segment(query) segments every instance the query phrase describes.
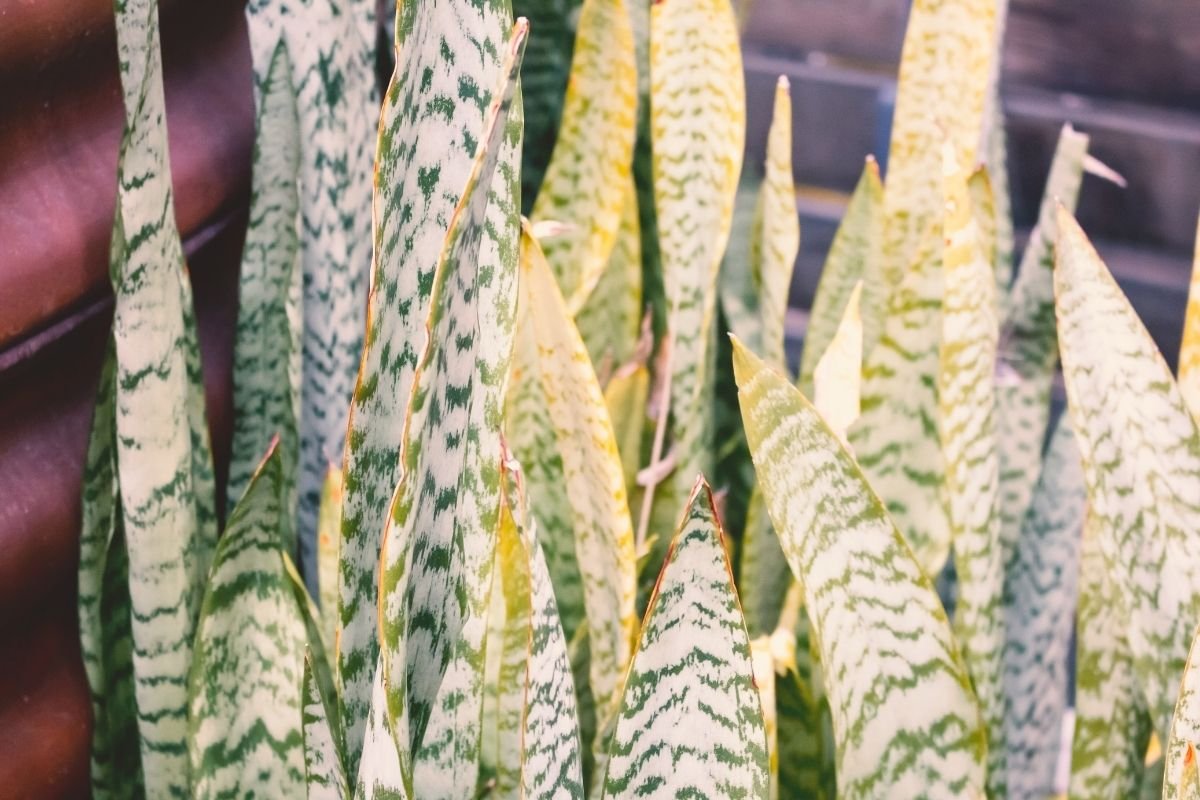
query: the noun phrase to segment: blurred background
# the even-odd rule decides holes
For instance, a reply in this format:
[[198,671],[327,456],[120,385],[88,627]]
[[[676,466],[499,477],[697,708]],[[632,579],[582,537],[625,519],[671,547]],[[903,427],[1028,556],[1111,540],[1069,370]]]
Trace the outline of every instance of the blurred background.
[[[112,316],[107,266],[122,115],[110,0],[0,0],[0,654],[0,798],[86,797],[90,708],[79,655],[75,603],[80,477],[104,338]],[[1092,136],[1091,153],[1128,180],[1124,189],[1090,176],[1084,182],[1078,215],[1171,362],[1177,353],[1200,193],[1200,12],[1195,3],[1167,0],[1011,0],[1001,82],[1008,127],[1010,181],[1019,246],[1034,220],[1058,130],[1066,121]],[[826,250],[867,153],[884,162],[894,82],[908,9],[908,0],[751,0],[743,39],[748,108],[747,166],[760,172],[775,79],[788,75],[794,100],[794,162],[802,223],[802,247],[793,286],[788,338],[795,356]],[[195,289],[215,458],[220,472],[227,462],[230,434],[230,361],[240,255],[249,195],[254,110],[243,0],[160,0],[175,204]],[[569,30],[542,30],[544,36],[570,37]],[[525,0],[559,6],[572,0]]]

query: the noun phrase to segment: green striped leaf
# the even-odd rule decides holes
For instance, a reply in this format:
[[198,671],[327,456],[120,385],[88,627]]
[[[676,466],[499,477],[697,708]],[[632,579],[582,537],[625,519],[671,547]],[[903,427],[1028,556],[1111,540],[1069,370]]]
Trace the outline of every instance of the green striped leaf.
[[1195,747],[1200,738],[1200,636],[1194,636],[1172,720],[1165,756],[1163,800],[1173,800],[1196,796],[1196,782]]
[[511,116],[528,22],[520,20],[507,44],[479,150],[448,233],[446,244],[433,280],[425,350],[417,369],[402,450],[403,477],[396,488],[380,555],[379,609],[389,717],[414,795],[426,798],[461,795],[474,791],[478,758],[483,652],[500,497],[499,480],[502,397],[509,366],[513,325],[511,294],[516,287],[516,207],[504,200],[515,176],[514,120]]
[[1144,757],[1151,732],[1151,722],[1135,672],[1121,607],[1120,593],[1109,577],[1100,539],[1103,522],[1089,513],[1085,526],[1080,567],[1080,590],[1077,617],[1075,720],[1069,792],[1070,797],[1082,800],[1115,800],[1138,796],[1138,788],[1145,770]]
[[571,315],[581,308],[610,261],[630,189],[637,106],[637,80],[633,31],[626,3],[609,0],[583,0],[558,138],[530,216],[534,222],[552,220],[568,225],[561,235],[546,240],[543,248]]
[[[455,211],[460,204],[485,128],[485,116],[511,23],[508,0],[490,0],[486,3],[410,0],[400,5],[397,23],[398,62],[381,111],[376,175],[373,287],[368,306],[367,340],[351,407],[345,459],[340,614],[342,622],[339,657],[348,749],[351,754],[358,751],[369,700],[376,650],[376,587],[381,537],[393,491],[402,473],[399,455],[435,278]],[[516,203],[521,114],[519,102],[512,110],[498,157],[501,166],[496,180],[483,183],[481,198],[492,192],[487,224],[491,233],[478,244],[479,278],[476,301],[489,321],[511,320],[513,314],[517,216]],[[488,336],[482,338],[480,364],[491,382],[504,377],[508,338]],[[445,60],[441,52],[481,55]]]
[[132,656],[142,767],[148,797],[184,796],[188,793],[187,720],[187,668],[191,662],[193,633],[216,535],[212,475],[190,290],[175,220],[169,167],[157,6],[152,0],[128,0],[116,6],[117,42],[127,119],[118,163],[118,191],[109,270],[116,298],[112,334],[115,347],[115,429],[117,480],[130,579]]
[[338,624],[338,569],[341,547],[341,515],[343,484],[343,475],[340,467],[329,465],[322,489],[317,528],[318,543],[317,576],[321,631],[326,651],[331,654],[336,651]]
[[520,296],[507,424],[508,440],[521,464],[529,464],[529,486],[532,506],[546,509],[541,532],[567,637],[572,637],[586,616],[590,656],[590,689],[599,709],[613,704],[630,655],[635,628],[636,568],[632,525],[625,493],[625,480],[611,422],[583,342],[572,324],[552,273],[528,229],[522,235]]
[[1200,619],[1200,543],[1189,533],[1200,529],[1200,433],[1166,364],[1140,320],[1070,213],[1059,207],[1057,265],[1054,276],[1061,355],[1071,416],[1083,460],[1091,513],[1095,515],[1100,547],[1128,621],[1128,636],[1138,680],[1145,695],[1156,733],[1165,741],[1196,619]]
[[777,80],[771,124],[768,135],[764,178],[759,194],[754,235],[751,240],[751,266],[759,294],[759,310],[762,317],[762,345],[766,360],[786,369],[784,346],[784,324],[792,275],[800,243],[800,230],[792,168],[792,108],[789,82],[784,75]]
[[189,724],[188,749],[191,765],[191,797],[204,798],[259,794],[278,797],[297,797],[304,791],[305,771],[302,725],[302,678],[306,629],[285,564],[283,545],[289,527],[280,448],[274,443],[232,514],[218,544],[197,627],[194,655],[189,677]]
[[938,401],[935,382],[939,367],[943,287],[940,218],[931,222],[908,272],[893,292],[886,308],[880,340],[871,351],[865,351],[860,416],[849,431],[849,440],[868,481],[882,499],[926,575],[938,575],[948,556],[951,535],[944,503],[945,464],[937,432]]
[[1195,418],[1200,419],[1200,220],[1198,220],[1194,261],[1179,357],[1178,381],[1185,400]]
[[[273,52],[269,69],[259,88],[250,216],[242,257],[234,351],[233,398],[234,420],[227,492],[227,505],[231,511],[260,463],[264,446],[277,436],[287,516],[294,521],[298,455],[301,325],[301,268],[298,229],[300,204],[298,190],[300,137],[295,91],[291,81],[292,66],[286,43],[281,39]],[[295,542],[286,542],[287,551],[294,552]],[[289,524],[291,535],[295,536],[294,523]]]
[[675,479],[678,497],[685,496],[696,473],[707,470],[712,433],[708,392],[717,274],[729,233],[743,150],[745,107],[741,62],[736,23],[728,0],[683,0],[652,5],[650,42],[651,118],[655,202],[668,313],[670,394],[676,462]]
[[350,792],[344,769],[344,753],[331,719],[336,719],[331,713],[332,704],[337,699],[324,696],[319,685],[311,654],[305,656],[302,689],[302,732],[304,745],[305,779],[308,800],[349,800]]
[[768,788],[767,750],[761,702],[754,684],[750,646],[708,485],[698,477],[674,537],[646,615],[626,685],[609,752],[603,797],[647,797],[766,798]]
[[1052,795],[1059,756],[1063,718],[1068,704],[1067,664],[1072,635],[1079,574],[1081,533],[1086,505],[1086,489],[1077,445],[1068,420],[1064,418],[1057,423],[1005,580],[1005,693],[1007,701],[1005,737],[1008,749],[1008,789],[1013,796],[1032,797]]
[[627,184],[616,241],[608,261],[586,301],[575,316],[575,323],[584,341],[597,374],[601,376],[611,374],[613,370],[635,358],[639,343],[642,318],[642,273],[640,232],[636,194],[632,179]]
[[884,204],[882,267],[885,284],[894,292],[916,256],[928,227],[943,214],[940,182],[942,145],[948,143],[957,164],[973,165],[984,155],[978,151],[987,123],[985,107],[992,88],[996,50],[996,0],[957,0],[951,4],[934,0],[917,0],[910,11],[901,59],[888,160]]
[[873,157],[868,157],[829,250],[815,294],[806,330],[800,368],[799,387],[806,396],[813,397],[813,374],[841,322],[846,304],[856,283],[863,282],[862,306],[864,353],[870,353],[879,337],[888,292],[881,276],[875,272],[879,265],[879,259],[875,249],[880,245],[881,214],[883,191],[878,166]]
[[1053,278],[1056,201],[1073,210],[1078,197],[1089,138],[1065,125],[1061,132],[1043,195],[1038,220],[1024,253],[1002,330],[997,377],[997,414],[1000,450],[1001,538],[1006,564],[1012,564],[1013,552],[1040,469],[1050,410],[1051,392],[1059,353],[1054,312]]
[[406,800],[414,796],[405,781],[396,739],[389,724],[387,705],[387,693],[384,682],[384,668],[381,655],[378,662],[372,686],[372,693],[358,761],[357,774],[353,796],[356,800]]
[[966,670],[937,595],[855,461],[802,394],[735,340],[734,363],[747,436],[767,505],[792,571],[804,589],[804,602],[819,648],[837,748],[837,780],[840,797],[983,797],[986,735]]
[[720,311],[727,329],[759,348],[762,342],[762,316],[759,306],[759,289],[752,265],[754,244],[759,228],[757,208],[762,190],[762,179],[754,169],[747,168],[742,171],[735,197],[734,208],[730,232],[718,278],[718,288]]
[[1005,698],[1003,691],[1004,619],[1003,609],[1004,565],[999,543],[998,477],[999,467],[996,444],[994,376],[998,337],[998,324],[992,259],[984,251],[980,229],[973,212],[966,174],[955,164],[952,150],[946,147],[943,171],[946,203],[944,262],[945,276],[940,363],[937,381],[939,429],[945,458],[948,507],[958,584],[954,629],[988,730],[988,795],[996,798],[1006,796]]
[[291,83],[295,87],[300,135],[299,184],[303,327],[299,421],[300,439],[297,524],[301,566],[316,593],[316,533],[319,496],[327,464],[341,453],[347,428],[347,412],[363,347],[364,315],[372,258],[372,181],[378,118],[376,81],[374,9],[367,0],[257,0],[246,7],[250,46],[260,108],[273,53],[280,41],[285,43],[291,64]]
[[117,473],[115,431],[115,358],[111,338],[103,362],[84,470],[78,580],[78,606],[81,652],[92,701],[91,792],[97,799],[139,797],[143,792],[138,744],[137,713],[133,682],[128,557],[125,548]]
[[747,626],[752,636],[768,635],[775,630],[791,577],[791,573],[784,558],[778,537],[773,529],[761,488],[755,485],[748,505],[742,543],[738,577],[742,604]]

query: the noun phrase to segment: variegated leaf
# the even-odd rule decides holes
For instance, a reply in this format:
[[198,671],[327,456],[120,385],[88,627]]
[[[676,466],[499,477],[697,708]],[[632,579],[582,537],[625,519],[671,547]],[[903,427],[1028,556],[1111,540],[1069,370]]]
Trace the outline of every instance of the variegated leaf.
[[1057,264],[1054,275],[1060,347],[1071,416],[1083,460],[1091,514],[1095,516],[1100,547],[1128,623],[1128,636],[1138,680],[1146,697],[1154,728],[1165,741],[1194,626],[1200,617],[1200,542],[1190,533],[1200,529],[1200,433],[1167,366],[1132,307],[1069,212],[1059,206]]
[[1196,796],[1196,782],[1195,747],[1200,738],[1200,636],[1194,636],[1173,717],[1165,755],[1164,800],[1182,800]]
[[736,192],[730,232],[718,277],[718,290],[720,311],[728,330],[759,348],[762,343],[762,316],[759,306],[760,297],[753,266],[755,243],[759,228],[758,202],[762,191],[762,179],[755,170],[748,167],[741,174]]
[[1071,644],[1079,574],[1081,533],[1086,505],[1086,490],[1078,448],[1068,420],[1064,416],[1055,427],[1030,507],[1023,522],[1010,567],[1005,574],[1005,693],[1007,700],[1005,738],[1008,749],[1008,790],[1013,797],[1047,797],[1053,793],[1055,772],[1058,764],[1064,714],[1068,704],[1068,657]]
[[[508,0],[479,3],[414,1],[401,4],[398,16],[398,63],[384,101],[375,174],[375,256],[367,338],[351,409],[345,464],[340,612],[342,623],[339,658],[349,753],[357,752],[367,711],[376,651],[376,592],[380,542],[391,497],[402,471],[399,454],[438,265],[475,160],[477,146],[485,138],[485,113],[492,96],[510,24]],[[479,203],[491,189],[486,226],[489,232],[478,245],[479,281],[472,289],[482,328],[510,324],[514,313],[518,174],[521,124],[520,103],[513,105],[498,152],[499,174],[481,188]],[[507,374],[508,336],[485,335],[476,343],[485,380],[495,384]],[[474,403],[471,414],[484,415],[487,402]],[[443,50],[461,55],[450,62],[442,57]],[[463,363],[473,362],[473,355],[462,354]],[[485,412],[495,417],[499,403]]]
[[516,208],[510,202],[515,160],[511,117],[528,22],[519,20],[505,49],[482,140],[433,278],[425,350],[417,367],[402,447],[403,476],[395,491],[380,553],[379,611],[389,716],[406,769],[410,764],[413,793],[423,798],[456,797],[474,791],[478,758],[483,656],[500,499],[499,476],[503,392],[512,344],[511,292],[515,289]]
[[945,201],[944,292],[940,364],[937,380],[938,422],[946,466],[947,503],[958,583],[954,628],[988,731],[988,795],[1004,798],[1007,775],[1004,735],[1005,701],[1003,690],[1004,620],[1003,608],[1004,564],[999,543],[998,478],[999,466],[996,446],[994,377],[998,336],[998,325],[992,260],[984,251],[972,207],[967,178],[947,146],[943,171]]
[[637,117],[637,81],[634,38],[630,16],[625,3],[612,0],[584,0],[580,11],[572,63],[557,142],[530,216],[534,222],[549,220],[565,223],[568,227],[562,234],[544,241],[546,256],[572,316],[582,307],[610,261],[632,182],[631,169]]
[[1053,275],[1056,201],[1074,209],[1078,196],[1089,138],[1066,125],[1061,131],[1042,200],[1038,222],[1031,234],[1021,262],[1001,336],[996,384],[1001,472],[1000,481],[1002,525],[1001,538],[1006,564],[1011,564],[1012,554],[1037,480],[1050,412],[1051,390],[1059,354],[1054,313]]
[[775,664],[769,636],[759,636],[750,641],[753,680],[758,691],[763,714],[764,731],[766,739],[768,768],[768,797],[774,800],[779,797],[779,746],[775,688]]
[[604,397],[620,458],[625,481],[627,498],[633,497],[637,488],[636,479],[641,463],[643,435],[646,427],[646,409],[650,388],[650,375],[647,367],[640,363],[630,363],[618,370],[609,381],[604,391]]
[[1135,672],[1118,591],[1109,578],[1098,527],[1104,523],[1088,513],[1082,545],[1079,603],[1077,617],[1075,724],[1071,758],[1070,797],[1082,800],[1118,800],[1135,797],[1145,768],[1144,757],[1151,732],[1151,723]]
[[980,173],[987,175],[991,190],[990,227],[993,232],[994,249],[989,251],[993,260],[997,291],[997,307],[1001,320],[1005,317],[1013,274],[1013,225],[1007,163],[1008,147],[1006,131],[1006,118],[1001,92],[1000,79],[1008,12],[1009,0],[995,0],[996,12],[993,27],[993,52],[990,68],[991,74],[985,104],[981,143],[976,160],[984,166]]
[[673,541],[649,607],[628,677],[610,748],[603,797],[644,797],[767,798],[768,766],[762,706],[754,683],[749,639],[742,616],[708,485],[698,477]]
[[987,123],[985,109],[991,89],[996,46],[996,0],[958,0],[949,4],[940,0],[917,0],[910,11],[902,53],[889,152],[884,200],[882,267],[885,284],[894,292],[913,262],[929,226],[943,214],[940,184],[942,144],[947,142],[958,165],[973,165],[981,158],[978,149]]
[[[590,688],[599,709],[607,709],[613,702],[629,658],[635,627],[636,574],[633,535],[621,461],[605,403],[582,340],[572,324],[553,276],[533,236],[526,230],[522,237],[521,283],[507,424],[508,439],[519,461],[530,466],[530,491],[533,508],[547,507],[541,532],[547,550],[566,635],[571,638],[586,615],[590,643]],[[545,411],[526,417],[522,408]],[[548,424],[549,431],[533,429]]]
[[362,733],[362,744],[357,763],[357,774],[353,796],[357,800],[409,800],[413,795],[405,781],[396,740],[389,725],[387,705],[387,692],[384,682],[384,668],[381,655],[377,662],[366,723]]
[[271,57],[279,41],[285,42],[292,67],[291,81],[296,91],[300,134],[299,193],[301,218],[300,240],[303,280],[303,331],[299,420],[298,531],[301,564],[312,591],[316,593],[316,530],[320,491],[328,462],[340,457],[347,428],[347,413],[363,345],[364,315],[372,260],[371,193],[378,107],[375,72],[374,8],[365,0],[253,0],[246,9],[257,94],[261,106]]
[[575,323],[586,345],[590,357],[598,375],[607,375],[635,357],[639,341],[639,331],[642,319],[642,267],[640,233],[635,186],[631,178],[627,184],[616,241],[607,264],[583,306],[575,316]]
[[779,626],[771,636],[777,672],[775,681],[779,739],[779,788],[781,798],[812,798],[816,800],[834,800],[837,796],[835,781],[835,749],[830,711],[811,623],[803,607],[803,588],[794,580],[788,590]]
[[187,722],[187,671],[192,659],[192,636],[216,536],[211,463],[190,288],[175,220],[169,165],[157,7],[155,0],[126,0],[115,5],[120,75],[126,109],[125,128],[118,164],[118,188],[110,267],[115,299],[112,339],[115,346],[115,433],[120,522],[127,546],[134,683],[143,774],[147,796],[183,796],[188,793]]
[[782,369],[786,368],[784,348],[784,322],[792,276],[800,243],[800,229],[792,167],[792,108],[789,82],[785,75],[777,80],[771,124],[768,135],[764,179],[759,193],[754,234],[751,240],[751,265],[759,293],[758,307],[762,318],[762,345],[765,359]]
[[800,368],[799,387],[806,396],[813,397],[813,375],[819,362],[840,324],[851,292],[857,283],[862,282],[863,353],[870,353],[880,334],[888,290],[878,270],[879,259],[877,250],[881,239],[883,185],[880,180],[878,164],[868,156],[861,176],[850,199],[824,264],[813,302],[805,335]]
[[772,526],[761,488],[755,485],[747,509],[738,576],[742,604],[748,628],[752,636],[768,635],[775,630],[791,577],[779,540]]
[[344,769],[344,754],[331,721],[330,706],[337,699],[324,697],[314,672],[314,667],[311,655],[305,657],[302,690],[302,729],[304,745],[305,779],[308,800],[349,800],[350,792]]
[[[260,462],[264,447],[277,436],[289,535],[294,538],[299,435],[301,316],[301,279],[298,177],[301,144],[291,60],[285,40],[279,40],[258,91],[257,132],[254,152],[250,217],[241,262],[236,339],[234,344],[233,395],[234,420],[227,491],[227,506],[232,511]],[[295,551],[295,539],[284,543],[290,553]]]
[[318,516],[317,541],[318,548],[317,573],[320,625],[327,653],[332,654],[336,652],[338,624],[338,569],[341,547],[341,518],[343,483],[343,472],[337,465],[329,465],[322,489]]
[[860,414],[861,398],[863,339],[863,322],[860,311],[861,281],[853,289],[846,304],[841,322],[813,373],[814,405],[824,418],[831,429],[845,442],[848,429]]
[[743,150],[745,105],[737,26],[729,0],[682,0],[652,5],[650,45],[651,109],[655,200],[670,337],[670,404],[676,461],[675,482],[680,498],[686,494],[695,475],[708,467],[712,432],[708,392],[718,269],[729,233]]
[[136,705],[133,681],[128,559],[123,532],[117,472],[115,430],[115,353],[110,339],[102,368],[84,470],[78,580],[78,606],[81,652],[92,700],[91,794],[99,800],[142,796]]
[[1198,221],[1193,268],[1179,358],[1178,379],[1181,391],[1194,417],[1200,420],[1200,221]]
[[938,437],[936,377],[939,365],[943,289],[941,219],[932,221],[906,275],[890,296],[879,341],[871,351],[865,351],[860,416],[850,429],[848,438],[866,477],[885,504],[926,575],[938,575],[947,558],[950,544],[950,530],[944,502],[945,464]]
[[748,439],[769,511],[794,574],[803,586],[806,607],[820,651],[837,747],[837,780],[840,797],[980,798],[984,795],[986,735],[967,672],[936,593],[852,457],[802,394],[735,340],[735,368]]
[[306,629],[285,565],[283,545],[289,527],[281,453],[274,442],[231,517],[216,549],[213,566],[197,626],[194,655],[189,677],[189,723],[188,750],[191,766],[191,797],[208,798],[262,794],[279,798],[302,795],[305,784],[305,757],[302,733],[302,680]]

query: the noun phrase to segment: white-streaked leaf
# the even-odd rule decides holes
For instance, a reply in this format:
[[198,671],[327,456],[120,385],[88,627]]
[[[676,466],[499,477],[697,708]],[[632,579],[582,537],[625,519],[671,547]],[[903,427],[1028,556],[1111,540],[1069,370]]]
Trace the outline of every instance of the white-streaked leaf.
[[236,507],[219,542],[198,623],[189,681],[189,725],[188,750],[191,766],[190,797],[211,798],[262,794],[288,798],[303,794],[305,782],[305,755],[302,737],[302,682],[306,628],[285,565],[284,539],[289,526],[280,450],[274,444]]
[[699,477],[690,496],[648,608],[626,685],[610,748],[603,796],[607,798],[644,797],[767,798],[768,766],[762,706],[754,684],[750,642],[740,610],[721,533],[707,484]]
[[312,656],[306,655],[304,664],[303,689],[302,729],[304,745],[306,787],[308,800],[349,800],[350,792],[344,769],[344,755],[331,722],[330,704],[337,699],[324,697],[315,674]]
[[848,429],[860,414],[863,343],[863,322],[860,312],[861,281],[855,285],[845,306],[842,320],[813,373],[814,405],[822,414],[832,430],[845,442]]
[[764,731],[766,738],[768,762],[768,797],[773,800],[779,797],[779,772],[778,729],[775,688],[776,665],[770,636],[760,636],[750,641],[754,685],[758,691],[763,712]]
[[618,370],[610,379],[604,389],[604,397],[621,461],[626,485],[626,498],[632,498],[637,487],[636,478],[641,464],[643,436],[647,421],[646,412],[651,380],[648,368],[643,363],[631,363]]
[[1164,789],[1163,800],[1181,800],[1194,797],[1196,793],[1196,782],[1195,748],[1200,739],[1200,636],[1194,636],[1173,717],[1165,755]]
[[400,756],[397,747],[397,737],[394,737],[388,721],[387,692],[384,683],[384,668],[381,655],[376,668],[368,714],[363,732],[362,748],[357,761],[358,769],[353,796],[357,800],[407,800],[413,796],[404,779]]
[[608,265],[618,237],[623,211],[630,199],[632,159],[637,120],[637,75],[632,21],[625,2],[610,0],[584,0],[580,11],[572,61],[558,139],[530,216],[533,221],[554,220],[570,226],[560,235],[544,241],[546,256],[572,316],[582,307]]
[[1171,373],[1144,326],[1069,211],[1058,208],[1057,266],[1054,273],[1060,349],[1073,428],[1077,435],[1101,551],[1128,621],[1128,637],[1136,674],[1145,695],[1156,733],[1165,741],[1196,620],[1200,618],[1200,540],[1191,533],[1200,527],[1200,435]]
[[642,305],[642,259],[636,190],[631,178],[627,185],[617,237],[607,264],[583,306],[575,316],[575,323],[586,345],[598,376],[608,375],[636,357],[643,312]]
[[970,197],[967,174],[955,163],[953,151],[947,146],[943,171],[945,201],[944,291],[940,363],[937,381],[939,431],[945,456],[947,503],[959,588],[953,626],[988,730],[988,794],[993,797],[1006,797],[1007,770],[1004,737],[1005,698],[1003,692],[1004,618],[1003,611],[1004,563],[999,543],[1000,521],[998,506],[999,466],[996,441],[994,376],[998,338],[998,325],[992,257],[984,252]]
[[337,465],[329,465],[322,488],[318,517],[317,540],[317,575],[320,621],[323,639],[328,653],[335,653],[339,626],[338,609],[338,568],[341,551],[341,518],[343,483],[343,472]]
[[1198,220],[1193,267],[1179,358],[1178,380],[1185,399],[1194,417],[1200,420],[1200,222]]
[[805,605],[817,639],[837,746],[837,781],[843,797],[936,798],[983,797],[986,735],[966,670],[937,595],[854,460],[803,394],[734,340],[734,365],[749,444],[767,505],[792,571],[804,588]]

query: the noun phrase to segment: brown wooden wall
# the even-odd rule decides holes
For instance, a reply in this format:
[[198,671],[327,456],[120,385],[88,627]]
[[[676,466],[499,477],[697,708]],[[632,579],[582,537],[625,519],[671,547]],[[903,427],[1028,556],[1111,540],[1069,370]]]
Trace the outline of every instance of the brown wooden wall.
[[[0,798],[87,797],[90,703],[79,654],[75,599],[81,469],[100,362],[112,311],[107,276],[107,253],[116,192],[115,169],[123,116],[110,0],[0,0]],[[162,0],[167,110],[178,223],[183,236],[195,292],[210,416],[218,464],[226,462],[230,430],[229,387],[237,273],[247,208],[253,119],[249,54],[242,4],[239,0]]]

